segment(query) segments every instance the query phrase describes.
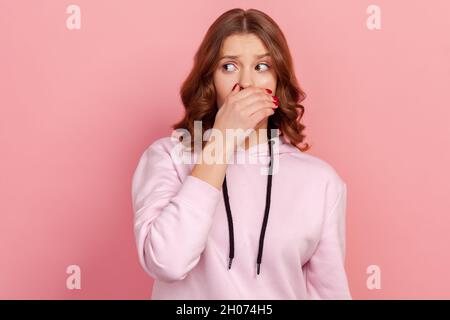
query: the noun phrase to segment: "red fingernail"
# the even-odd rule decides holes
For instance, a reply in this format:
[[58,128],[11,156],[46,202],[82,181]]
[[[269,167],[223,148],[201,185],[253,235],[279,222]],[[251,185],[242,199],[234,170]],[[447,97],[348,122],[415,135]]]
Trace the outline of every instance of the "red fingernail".
[[269,89],[265,89],[267,93],[271,94],[272,92],[273,91]]

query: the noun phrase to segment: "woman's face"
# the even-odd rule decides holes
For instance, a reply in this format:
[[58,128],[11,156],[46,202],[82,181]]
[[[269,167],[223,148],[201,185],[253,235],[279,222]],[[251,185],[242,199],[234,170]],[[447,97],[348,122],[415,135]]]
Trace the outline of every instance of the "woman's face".
[[238,83],[244,88],[251,86],[271,89],[274,95],[277,82],[276,74],[272,67],[272,62],[271,57],[266,55],[268,52],[261,40],[255,34],[241,34],[237,35],[232,35],[226,38],[223,45],[218,66],[214,73],[213,79],[217,95],[217,104],[220,109],[226,97],[231,91],[234,85]]

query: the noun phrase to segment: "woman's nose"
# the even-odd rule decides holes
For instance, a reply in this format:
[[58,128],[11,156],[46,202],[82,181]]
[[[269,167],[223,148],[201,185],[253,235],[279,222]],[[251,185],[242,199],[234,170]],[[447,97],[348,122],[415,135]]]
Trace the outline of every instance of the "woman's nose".
[[242,84],[242,81],[240,85],[241,89],[240,90],[250,87],[252,84],[248,83]]
[[243,69],[242,70],[239,75],[239,83],[241,87],[242,88],[246,88],[250,86],[254,85],[254,81],[253,76],[254,76],[251,71],[252,70]]

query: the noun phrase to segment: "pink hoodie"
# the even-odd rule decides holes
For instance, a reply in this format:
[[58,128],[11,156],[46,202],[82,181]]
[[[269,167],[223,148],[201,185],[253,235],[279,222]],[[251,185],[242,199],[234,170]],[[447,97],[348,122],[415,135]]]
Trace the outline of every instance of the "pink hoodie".
[[265,233],[260,275],[256,271],[256,264],[260,234],[266,202],[267,175],[261,173],[260,168],[267,168],[269,157],[267,144],[254,145],[247,150],[237,150],[235,156],[253,157],[254,163],[228,163],[226,178],[230,205],[233,218],[234,248],[234,257],[231,270],[229,264],[230,237],[223,192],[205,181],[190,175],[195,163],[183,163],[174,152],[177,141],[168,136],[156,140],[143,152],[132,179],[132,202],[135,216],[134,227],[139,259],[144,270],[155,280],[151,299],[351,299],[344,266],[345,254],[345,236],[346,184],[328,163],[312,155],[302,152],[287,142],[282,135],[274,148],[274,157],[278,157],[278,170],[274,169],[269,215]]

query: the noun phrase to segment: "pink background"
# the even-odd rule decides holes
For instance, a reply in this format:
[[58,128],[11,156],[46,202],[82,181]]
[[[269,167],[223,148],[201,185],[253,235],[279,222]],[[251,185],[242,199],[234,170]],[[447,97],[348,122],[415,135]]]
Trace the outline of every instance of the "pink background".
[[[126,1],[122,0],[32,1],[0,0],[0,260],[0,299],[146,298],[150,297],[152,281],[139,265],[134,240],[130,190],[131,178],[140,155],[154,139],[171,134],[170,125],[181,117],[183,111],[178,89],[192,65],[193,56],[207,28],[224,11],[236,7],[261,9],[276,20],[286,35],[295,63],[297,76],[308,97],[304,102],[307,141],[314,145],[310,153],[319,156],[334,166],[348,184],[347,237],[347,268],[353,299],[450,298],[450,195],[450,127],[447,122],[450,117],[450,2],[446,0],[420,1],[372,1],[356,0],[334,1]],[[72,264],[81,266],[81,290],[67,290],[66,285],[66,267]],[[366,9],[371,3],[381,6],[381,30],[368,30]],[[68,30],[66,7],[75,3],[81,7],[81,30]],[[381,267],[381,290],[368,290],[366,269],[370,264]]]

